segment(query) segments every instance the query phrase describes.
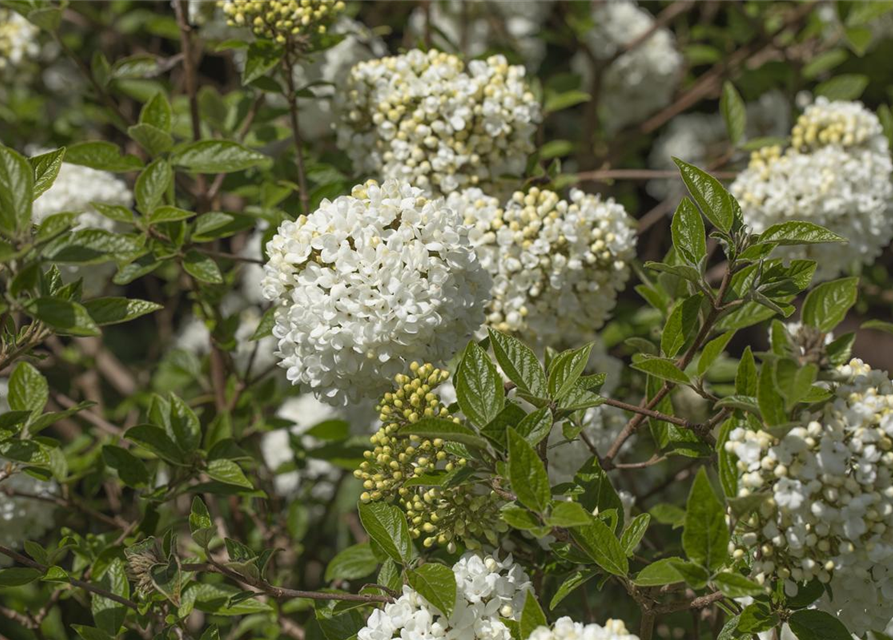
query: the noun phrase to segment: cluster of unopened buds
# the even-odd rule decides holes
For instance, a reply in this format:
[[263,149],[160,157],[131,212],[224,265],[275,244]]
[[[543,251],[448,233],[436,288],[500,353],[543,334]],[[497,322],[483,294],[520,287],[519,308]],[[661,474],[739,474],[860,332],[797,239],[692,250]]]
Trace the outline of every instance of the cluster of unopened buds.
[[345,3],[341,0],[225,0],[219,3],[227,18],[227,25],[235,27],[249,27],[258,36],[273,40],[280,44],[284,44],[290,39],[297,36],[307,36],[326,33],[329,24],[345,9]]
[[[425,547],[446,544],[455,549],[454,538],[461,537],[469,548],[476,547],[475,539],[483,535],[492,543],[496,544],[495,527],[496,496],[489,491],[480,492],[475,485],[444,486],[439,483],[448,475],[466,466],[468,459],[449,449],[443,439],[400,434],[400,429],[424,418],[439,418],[459,422],[441,402],[434,390],[449,378],[449,373],[431,365],[414,362],[410,365],[411,375],[399,374],[395,377],[396,391],[387,393],[377,408],[383,426],[370,438],[373,448],[364,453],[364,460],[353,474],[363,482],[362,502],[388,501],[398,503],[405,511],[413,538],[420,539]],[[429,475],[432,481],[422,484]]]
[[836,102],[829,105],[824,104],[810,107],[799,117],[791,133],[791,147],[801,151],[805,151],[828,145],[837,145],[848,147],[864,144],[876,131],[876,118],[860,104],[855,102]]

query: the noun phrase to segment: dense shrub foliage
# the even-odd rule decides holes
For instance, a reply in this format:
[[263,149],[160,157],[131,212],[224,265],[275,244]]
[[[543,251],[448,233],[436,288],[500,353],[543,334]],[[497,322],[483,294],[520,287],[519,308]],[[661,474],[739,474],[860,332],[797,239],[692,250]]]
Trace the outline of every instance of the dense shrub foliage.
[[58,3],[50,0],[0,0],[0,640],[135,639],[453,640],[878,639],[893,627],[893,366],[889,246],[893,236],[893,67],[893,4],[882,2],[592,2],[256,0]]

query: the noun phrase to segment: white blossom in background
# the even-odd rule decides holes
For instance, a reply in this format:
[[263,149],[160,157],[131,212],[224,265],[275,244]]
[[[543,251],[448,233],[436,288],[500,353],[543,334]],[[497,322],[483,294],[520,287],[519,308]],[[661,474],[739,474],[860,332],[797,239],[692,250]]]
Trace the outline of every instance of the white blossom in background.
[[359,62],[383,56],[387,53],[387,48],[383,40],[372,32],[369,28],[354,20],[342,18],[332,27],[332,31],[345,37],[339,43],[314,55],[305,63],[295,67],[295,84],[299,88],[311,85],[309,89],[316,97],[312,99],[299,98],[300,120],[300,130],[305,140],[316,140],[332,133],[336,117],[333,104],[335,93],[345,84],[352,68]]
[[765,498],[752,515],[738,524],[741,546],[733,551],[736,557],[753,556],[753,573],[758,581],[782,579],[790,596],[797,592],[797,585],[815,578],[830,585],[834,600],[824,595],[818,606],[839,617],[858,636],[870,629],[884,628],[893,616],[893,384],[885,372],[874,370],[857,358],[848,363],[835,369],[841,381],[831,387],[834,396],[820,413],[805,414],[799,425],[780,438],[765,432],[738,427],[732,431],[725,448],[738,458],[739,498],[758,493]]
[[[321,443],[315,438],[304,434],[313,427],[325,421],[336,420],[348,422],[351,434],[367,434],[373,431],[377,424],[373,403],[368,402],[337,408],[321,402],[308,393],[297,397],[287,399],[276,413],[277,417],[292,422],[293,426],[267,432],[262,437],[260,445],[261,454],[268,468],[274,472],[293,460],[295,456],[291,443],[292,437],[298,437],[304,449],[312,449]],[[304,482],[312,482],[312,495],[321,499],[330,498],[335,490],[334,483],[342,472],[330,462],[308,456],[305,468],[298,470],[287,470],[274,476],[274,487],[278,495],[286,497],[294,496]]]
[[479,188],[451,194],[446,203],[461,213],[482,265],[493,276],[493,286],[487,311],[487,325],[497,330],[514,334],[540,351],[547,346],[578,345],[592,338],[595,331],[604,324],[629,276],[629,261],[634,257],[636,237],[633,222],[622,206],[613,200],[572,189],[569,200],[562,199],[555,192],[533,188],[526,193],[517,191],[503,207],[496,198],[485,195]]
[[[539,36],[554,4],[548,0],[497,0],[493,1],[475,0],[464,2],[457,0],[441,0],[429,4],[432,45],[438,49],[460,53],[469,59],[482,56],[496,45],[502,44],[510,47],[519,54],[529,69],[537,69],[546,54],[546,42]],[[425,9],[417,8],[411,14],[406,28],[416,43],[424,39],[426,34]],[[500,28],[494,28],[494,24],[498,24]]]
[[893,169],[887,140],[877,117],[858,102],[830,101],[821,97],[801,115],[792,131],[791,146],[783,152],[779,147],[767,147],[753,153],[749,167],[738,176],[731,186],[731,191],[741,204],[745,219],[758,233],[774,224],[792,220],[805,220],[821,225],[846,238],[849,242],[785,248],[785,257],[814,259],[818,264],[814,281],[830,279],[861,264],[871,264],[893,237],[890,215],[893,210]]
[[335,93],[340,120],[337,129],[338,144],[350,157],[357,172],[385,179],[403,179],[431,194],[444,195],[461,188],[485,184],[507,174],[518,175],[523,171],[528,155],[534,151],[533,136],[541,116],[540,106],[527,86],[524,67],[509,65],[503,55],[471,61],[466,65],[458,57],[433,50],[426,52],[413,50],[403,55],[362,62],[352,69],[343,89]]
[[[676,47],[675,37],[669,29],[660,27],[643,42],[618,56],[603,73],[599,92],[600,108],[607,131],[615,131],[628,124],[641,121],[670,102],[681,77],[684,59]],[[629,0],[595,3],[592,16],[595,24],[584,36],[585,42],[594,57],[601,61],[609,60],[626,46],[651,30],[655,17]],[[582,76],[584,91],[591,85],[592,61],[583,51],[572,58],[572,68]]]
[[[725,124],[720,113],[688,113],[673,118],[655,142],[649,155],[649,165],[651,169],[677,172],[677,168],[672,159],[676,157],[696,166],[705,168],[729,149],[730,144]],[[764,137],[783,137],[789,133],[791,104],[780,91],[768,91],[757,100],[746,105],[747,124],[745,133],[748,139]],[[650,180],[646,187],[649,194],[658,199],[671,197],[680,198],[687,192],[681,179]]]
[[411,361],[444,361],[454,354],[456,345],[465,344],[482,323],[491,280],[477,259],[459,215],[441,200],[424,198],[422,191],[398,180],[387,180],[380,187],[374,180],[354,188],[351,195],[323,201],[314,213],[282,224],[268,245],[262,293],[277,305],[274,333],[279,342],[278,355],[291,383],[303,385],[329,404],[342,405],[365,398],[375,399],[390,389],[395,375],[404,371]]
[[562,617],[556,621],[551,629],[545,626],[538,627],[529,636],[528,640],[638,640],[638,637],[627,630],[622,620],[608,619],[603,626],[598,624],[586,624],[575,622],[569,617]]
[[358,640],[390,640],[396,638],[404,640],[419,640],[436,638],[462,640],[512,640],[511,630],[501,619],[520,620],[525,599],[532,590],[531,583],[521,567],[513,562],[511,554],[501,561],[496,557],[467,553],[452,567],[457,585],[456,600],[453,612],[448,618],[410,587],[405,585],[402,595],[394,602],[374,611],[358,634]]
[[63,212],[79,213],[76,228],[97,228],[109,230],[114,229],[115,222],[101,215],[91,204],[92,202],[129,207],[133,205],[133,195],[123,180],[108,172],[63,162],[58,175],[51,187],[34,201],[32,213],[32,221],[37,225],[50,215]]
[[40,45],[38,39],[40,29],[18,13],[10,9],[0,7],[0,77],[6,76],[27,60],[36,58],[40,53]]

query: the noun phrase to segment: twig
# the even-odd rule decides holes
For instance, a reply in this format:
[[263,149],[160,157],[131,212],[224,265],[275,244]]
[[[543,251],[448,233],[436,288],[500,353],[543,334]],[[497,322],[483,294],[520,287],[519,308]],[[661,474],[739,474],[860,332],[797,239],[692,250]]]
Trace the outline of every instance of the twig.
[[288,102],[291,125],[296,152],[296,161],[298,173],[299,195],[302,211],[306,215],[309,211],[309,195],[307,185],[303,151],[303,144],[299,129],[299,113],[296,90],[294,82],[294,66],[290,51],[288,49],[282,59],[283,68],[288,90]]

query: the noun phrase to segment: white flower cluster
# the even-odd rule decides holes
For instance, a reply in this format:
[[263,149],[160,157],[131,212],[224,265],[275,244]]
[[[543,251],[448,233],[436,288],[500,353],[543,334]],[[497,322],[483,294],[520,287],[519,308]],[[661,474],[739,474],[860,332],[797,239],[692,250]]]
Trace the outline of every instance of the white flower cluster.
[[[600,94],[600,106],[606,130],[615,131],[630,123],[639,122],[670,102],[680,79],[683,65],[683,57],[676,48],[674,35],[669,29],[662,27],[652,33],[645,41],[613,60],[602,76]],[[597,60],[610,60],[627,45],[637,40],[652,29],[655,19],[649,12],[638,7],[635,2],[626,0],[595,3],[593,11],[594,27],[585,34],[585,42]],[[581,52],[572,59],[572,68],[584,78],[584,90],[591,82],[592,60]]]
[[40,47],[38,42],[39,28],[21,15],[10,9],[0,7],[0,74],[4,74],[8,69],[12,70],[26,60],[37,57],[40,51]]
[[[655,142],[649,155],[649,165],[652,169],[678,171],[672,159],[676,157],[700,167],[705,167],[726,153],[730,144],[725,124],[720,113],[688,113],[676,117],[670,121],[659,138]],[[757,100],[746,105],[747,122],[745,134],[750,139],[765,137],[785,137],[790,129],[791,104],[781,91],[768,91]],[[660,179],[647,182],[647,192],[653,196],[661,199],[669,197],[680,198],[686,191],[681,179]]]
[[442,0],[430,4],[427,17],[425,9],[417,8],[410,16],[406,27],[416,41],[424,38],[428,27],[425,21],[430,20],[432,44],[438,49],[452,51],[461,48],[464,56],[469,59],[480,57],[496,45],[503,44],[510,47],[522,57],[529,69],[537,68],[545,56],[547,43],[541,38],[537,37],[554,5],[550,0],[499,0],[488,2],[481,0]]
[[893,169],[887,140],[877,117],[858,102],[829,101],[821,97],[801,115],[792,131],[791,145],[784,153],[779,147],[768,147],[754,153],[748,168],[740,174],[731,186],[731,190],[741,204],[746,222],[759,232],[774,224],[791,220],[807,220],[823,226],[848,239],[848,243],[825,244],[786,248],[785,255],[795,258],[809,258],[817,261],[816,281],[830,279],[858,264],[871,264],[893,237],[893,226],[888,223],[893,204]]
[[506,174],[520,174],[525,167],[527,155],[535,149],[532,139],[541,116],[540,108],[526,82],[524,67],[509,65],[503,56],[493,56],[485,60],[474,60],[465,65],[458,57],[433,50],[426,52],[413,50],[403,55],[362,62],[352,69],[344,89],[336,94],[341,121],[338,131],[338,145],[349,155],[357,172],[387,179],[404,179],[429,193],[444,195],[461,188],[480,185]]
[[316,54],[305,63],[295,67],[295,84],[299,87],[310,85],[309,89],[315,96],[311,99],[299,99],[300,117],[300,130],[305,140],[316,140],[332,132],[335,119],[333,100],[337,88],[344,86],[351,69],[360,62],[385,55],[388,50],[383,40],[359,22],[343,17],[332,28],[333,32],[345,37],[335,45]]
[[37,225],[48,216],[63,212],[73,212],[80,213],[76,228],[99,228],[110,230],[114,228],[114,222],[100,214],[91,206],[91,202],[130,207],[133,201],[133,197],[125,182],[111,173],[73,164],[63,162],[54,184],[33,203],[32,221]]
[[763,494],[761,505],[738,525],[741,548],[733,550],[736,556],[753,555],[753,571],[758,581],[777,578],[784,581],[789,594],[798,591],[796,585],[815,578],[830,585],[834,600],[825,597],[819,605],[841,618],[850,630],[860,635],[869,629],[883,628],[893,615],[893,384],[885,372],[874,370],[858,359],[836,369],[842,381],[831,388],[834,396],[820,413],[804,416],[802,423],[781,437],[740,427],[733,430],[725,447],[738,458],[740,497]]
[[521,567],[513,562],[511,554],[501,561],[495,557],[467,553],[452,567],[458,588],[453,612],[448,618],[410,587],[404,587],[403,595],[394,602],[373,612],[358,634],[358,640],[390,640],[397,638],[404,640],[511,640],[512,634],[502,618],[518,621],[527,595],[532,592],[531,583]]
[[296,495],[303,481],[313,482],[311,493],[316,497],[323,499],[330,498],[335,488],[334,483],[338,479],[339,471],[331,462],[308,456],[305,468],[298,470],[286,470],[280,473],[275,472],[294,460],[295,456],[290,438],[297,437],[306,450],[318,445],[317,439],[304,434],[313,427],[327,421],[336,420],[348,422],[351,433],[369,433],[377,423],[372,402],[353,404],[340,409],[320,402],[311,395],[305,394],[285,401],[277,412],[277,417],[293,422],[293,426],[285,429],[277,429],[264,434],[260,443],[261,454],[267,467],[274,472],[274,489],[279,496],[290,497]]
[[539,627],[532,632],[527,640],[638,640],[638,636],[630,633],[621,620],[608,619],[603,626],[596,624],[584,624],[574,621],[569,617],[563,617],[555,622],[553,629],[543,626]]
[[493,277],[491,299],[487,312],[487,324],[497,330],[514,333],[538,349],[585,342],[605,322],[629,276],[629,262],[635,255],[636,234],[626,210],[613,200],[572,189],[569,202],[554,192],[533,187],[526,193],[517,191],[505,205],[475,188],[451,194],[446,201],[449,206],[462,213],[482,265]]
[[326,403],[343,405],[364,397],[377,398],[390,389],[395,375],[404,371],[411,360],[440,361],[452,356],[457,346],[465,343],[481,325],[491,280],[475,256],[459,214],[446,206],[442,199],[426,199],[420,190],[400,181],[389,180],[380,185],[372,181],[333,201],[324,200],[316,211],[295,221],[285,221],[268,244],[263,289],[265,297],[277,305],[274,335],[279,341],[279,356],[292,384],[305,384]]

